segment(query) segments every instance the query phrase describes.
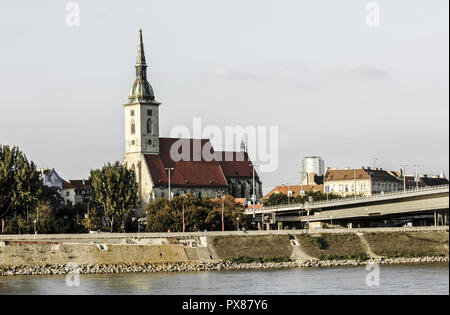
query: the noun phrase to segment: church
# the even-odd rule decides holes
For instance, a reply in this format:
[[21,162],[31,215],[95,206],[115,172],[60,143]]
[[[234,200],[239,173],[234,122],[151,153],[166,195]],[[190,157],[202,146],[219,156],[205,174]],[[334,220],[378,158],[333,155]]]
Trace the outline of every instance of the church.
[[137,214],[143,216],[148,203],[159,198],[169,199],[175,196],[191,193],[198,197],[207,197],[216,198],[221,195],[228,194],[236,198],[244,198],[249,201],[254,193],[258,199],[262,197],[262,183],[253,165],[243,143],[239,152],[232,152],[214,151],[209,139],[167,138],[159,137],[159,108],[161,104],[157,101],[152,87],[147,79],[147,66],[144,49],[142,31],[139,30],[136,66],[136,79],[133,84],[128,97],[128,102],[124,104],[125,130],[125,156],[122,164],[135,171],[138,188],[138,194],[140,206]]

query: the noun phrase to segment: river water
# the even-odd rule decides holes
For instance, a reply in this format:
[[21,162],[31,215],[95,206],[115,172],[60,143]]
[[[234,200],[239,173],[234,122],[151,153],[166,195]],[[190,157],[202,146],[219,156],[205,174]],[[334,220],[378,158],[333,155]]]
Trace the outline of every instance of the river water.
[[[367,271],[365,267],[349,267],[322,269],[295,269],[264,271],[225,271],[182,273],[153,273],[131,274],[97,275],[80,275],[79,286],[67,286],[65,276],[14,276],[0,277],[0,294],[160,294],[165,295],[176,294],[185,295],[256,294],[260,295],[285,294],[436,294],[449,294],[449,264],[430,264],[428,265],[381,265],[379,271],[379,278],[374,273],[376,269]],[[370,280],[371,286],[367,285],[366,279]],[[378,278],[379,286],[375,285]]]

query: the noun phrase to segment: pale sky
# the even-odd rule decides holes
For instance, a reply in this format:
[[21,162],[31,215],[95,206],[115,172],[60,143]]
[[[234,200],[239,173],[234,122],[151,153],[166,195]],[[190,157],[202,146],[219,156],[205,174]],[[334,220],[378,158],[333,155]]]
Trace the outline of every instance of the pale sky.
[[261,174],[265,191],[278,184],[298,182],[302,156],[320,155],[328,166],[341,167],[371,166],[374,155],[378,158],[377,167],[397,170],[401,164],[418,165],[426,173],[449,172],[449,2],[445,0],[380,0],[380,27],[366,26],[366,1],[356,0],[158,0],[126,1],[80,0],[80,27],[66,27],[66,0],[0,1],[0,144],[18,145],[38,166],[55,168],[64,179],[78,179],[88,176],[90,169],[100,167],[108,161],[122,160],[124,153],[124,128],[123,107],[133,82],[138,28],[142,27],[149,71],[149,80],[160,103],[160,136],[169,136],[171,128],[177,125],[192,127],[193,117],[200,117],[204,125],[279,126],[279,165],[276,172]]

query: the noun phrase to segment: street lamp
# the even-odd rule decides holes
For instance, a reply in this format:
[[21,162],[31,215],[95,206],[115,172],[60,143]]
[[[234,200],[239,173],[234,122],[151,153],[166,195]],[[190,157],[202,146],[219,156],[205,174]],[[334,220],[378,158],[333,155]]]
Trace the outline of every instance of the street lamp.
[[237,217],[237,231],[241,230],[239,228],[239,223],[240,219],[241,218]]
[[406,193],[406,167],[409,165],[404,164],[406,165],[401,165],[401,166],[403,169],[403,173],[404,193]]
[[37,220],[36,219],[32,222],[34,222],[34,227],[35,239],[37,235]]
[[220,194],[221,198],[221,204],[222,208],[221,217],[222,231],[223,233],[225,229],[224,224],[224,193],[222,190]]
[[420,178],[419,173],[419,169],[420,165],[414,165],[414,166],[416,170],[415,179],[416,185],[416,189],[420,188],[419,187]]
[[290,187],[291,183],[286,183],[282,186],[287,186],[287,190],[288,204],[290,204]]
[[302,174],[301,179],[300,186],[301,184],[300,194],[302,198],[304,193],[303,188],[303,180],[306,173],[305,171],[299,171],[300,174]]
[[166,171],[168,171],[168,189],[169,197],[169,201],[171,201],[171,171],[175,170],[173,169],[175,168],[165,168]]
[[186,197],[184,197],[182,201],[182,228],[184,234],[185,232],[185,208],[184,206]]

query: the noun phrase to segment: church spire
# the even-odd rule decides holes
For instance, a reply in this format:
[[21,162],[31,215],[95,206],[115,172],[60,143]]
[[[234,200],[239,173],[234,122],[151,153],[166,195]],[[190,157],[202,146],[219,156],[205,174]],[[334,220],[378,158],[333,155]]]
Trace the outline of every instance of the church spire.
[[143,40],[142,29],[139,29],[138,46],[137,56],[135,68],[136,68],[136,79],[130,91],[129,98],[129,102],[132,103],[142,102],[143,103],[156,103],[154,94],[153,89],[150,84],[147,80],[147,65],[145,55]]
[[138,49],[136,63],[136,78],[139,79],[146,80],[147,68],[147,66],[145,56],[144,46],[143,42],[142,29],[139,29],[138,45]]

